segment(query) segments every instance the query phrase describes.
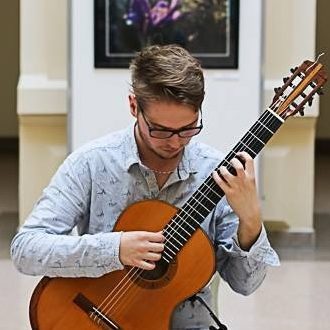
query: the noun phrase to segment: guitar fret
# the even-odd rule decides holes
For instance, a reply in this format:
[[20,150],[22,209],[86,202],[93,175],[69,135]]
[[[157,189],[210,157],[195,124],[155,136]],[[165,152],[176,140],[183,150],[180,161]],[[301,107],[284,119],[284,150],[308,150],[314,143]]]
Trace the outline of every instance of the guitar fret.
[[165,254],[162,254],[161,259],[163,259],[169,264],[173,258],[170,258],[170,260],[166,259],[164,255]]
[[252,129],[249,131],[256,136],[258,136],[259,140],[264,141],[261,143],[259,143],[259,150],[261,150],[264,146],[266,141],[267,142],[272,136],[272,135],[269,131],[265,130],[264,129],[260,130],[261,125],[250,128]]
[[253,152],[255,151],[251,149],[251,148],[241,141],[239,143],[243,145],[251,151],[254,155],[254,156],[258,153]]
[[[221,163],[219,167],[225,165],[223,164],[228,164],[225,166],[230,173],[235,174],[236,171],[235,170],[232,164],[226,159],[224,159]],[[232,151],[228,154],[233,154],[233,157],[232,155],[231,159],[237,155],[238,154]]]
[[221,196],[214,190],[213,189],[213,188],[209,186],[209,185],[204,182],[203,182],[202,186],[206,186],[208,189],[212,191],[212,193],[213,193],[219,198],[223,197]]
[[252,139],[252,142],[250,142],[250,145],[257,154],[265,145],[265,143],[256,135],[253,132],[249,131],[248,132],[246,138],[251,141]]
[[175,257],[175,256],[179,250],[176,251],[170,248],[166,243],[165,241],[164,245],[164,249],[163,252],[167,254],[170,257]]
[[[182,211],[187,215],[189,216],[191,220],[193,220],[199,227],[200,224],[197,220],[191,217],[191,214],[187,213],[185,209],[184,211],[183,207],[180,211]],[[188,206],[190,206],[189,204]]]
[[[189,202],[187,202],[187,204],[189,207],[190,208],[194,211],[200,216],[203,218],[203,216],[196,208],[189,204]],[[198,226],[200,224],[198,221]],[[190,217],[192,216],[188,214]],[[193,199],[193,196],[192,197]]]
[[193,230],[195,230],[195,228],[188,223],[190,222],[188,222],[184,219],[178,214],[178,217],[186,224]]
[[[201,186],[193,195],[191,198],[197,200],[195,199],[200,200],[200,204],[204,207],[202,208],[207,209],[207,213],[208,213],[214,208],[217,203],[221,198],[220,194],[215,190],[218,189],[221,193],[221,189],[216,185],[214,180],[212,176],[209,176],[207,180]],[[205,211],[201,210],[204,215],[204,217],[206,216]]]
[[[189,238],[191,235],[191,233],[190,233],[184,229],[180,223],[176,222],[175,225],[178,228],[171,228],[172,231],[168,234],[170,234],[172,238],[173,237],[173,233],[176,234],[178,234],[185,242],[186,238],[186,237],[182,236],[183,233],[186,233],[188,236]],[[181,230],[181,235],[178,230],[180,230],[180,229],[184,231],[182,232]]]
[[[171,244],[178,252],[179,250],[179,248],[178,247],[173,244],[175,243],[171,243],[173,242],[169,239],[165,242],[166,245],[167,242]],[[168,249],[170,249],[169,247]]]
[[265,110],[269,111],[269,112],[283,123],[284,121],[284,119],[282,118],[275,112],[270,108],[269,107]]
[[259,123],[265,128],[273,135],[275,132],[273,132],[266,126],[258,120]]
[[[167,226],[166,231],[167,236],[169,236],[170,237],[166,237],[168,243],[169,241],[171,245],[175,246],[175,243],[173,242],[177,242],[182,248],[183,244],[187,241],[187,238],[181,235],[183,233],[178,231],[181,229],[183,229],[182,225],[179,223],[174,221],[174,218],[171,223]],[[188,238],[192,236],[191,235],[194,231],[196,229],[190,226],[192,229],[192,233],[190,233],[185,230],[183,231],[186,232],[188,237]],[[172,226],[173,224],[177,227],[178,228],[176,228]],[[179,239],[182,239],[183,242],[181,243]],[[183,221],[185,225],[187,222]],[[179,247],[175,247],[178,248],[179,250]]]
[[[225,158],[220,165],[222,165],[222,163],[227,163],[228,166],[232,166],[230,162],[228,162],[230,161]],[[231,153],[232,153],[232,152],[231,151]],[[234,152],[234,154],[235,154],[235,153]]]
[[172,252],[173,255],[171,255],[167,252],[165,248],[164,249],[162,253],[166,255],[171,259],[172,258],[176,255],[176,253],[172,251],[168,248],[167,249],[171,252]]
[[214,204],[214,201],[210,199],[207,195],[200,191],[197,191],[196,194],[198,193],[202,195],[204,199],[205,198],[208,199],[209,202],[213,204],[214,207],[216,204],[215,202]]
[[[178,243],[182,248],[183,246],[183,244],[178,240],[176,238],[173,234],[168,240],[170,243],[170,239],[174,239],[176,243]],[[186,242],[186,241],[183,237],[184,242]],[[175,244],[171,242],[172,246],[173,245]],[[176,233],[175,231],[174,234]]]
[[197,201],[199,205],[200,205],[205,209],[207,209],[205,210],[209,212],[212,210],[210,210],[202,204],[199,200],[194,197],[194,195],[192,195],[192,198]]
[[262,140],[258,138],[259,137],[254,134],[249,130],[247,133],[248,134],[249,133],[250,134],[256,139],[264,146],[265,144]]
[[183,227],[182,227],[180,223],[177,223],[177,224],[180,228],[181,229],[187,234],[190,236],[191,234]]
[[[167,239],[166,240],[164,244],[164,250],[168,249],[173,253],[174,257],[178,251],[179,252],[182,247],[187,241],[191,236],[190,234],[187,239],[183,238],[182,237],[183,243],[182,245],[181,242],[179,242],[176,236],[177,233],[175,232],[172,236]],[[172,251],[167,243],[171,244],[171,246],[174,246],[177,251]],[[176,244],[176,243],[179,243],[177,247]]]

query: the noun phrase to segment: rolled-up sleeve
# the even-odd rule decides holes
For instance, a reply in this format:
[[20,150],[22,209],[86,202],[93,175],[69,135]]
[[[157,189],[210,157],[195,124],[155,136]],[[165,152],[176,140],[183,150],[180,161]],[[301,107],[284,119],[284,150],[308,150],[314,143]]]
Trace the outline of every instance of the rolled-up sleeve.
[[119,251],[121,232],[115,232],[75,235],[71,233],[76,225],[87,228],[89,220],[89,208],[91,179],[87,161],[83,160],[73,162],[69,157],[61,166],[42,195],[24,224],[14,238],[11,245],[11,253],[12,259],[18,270],[23,273],[33,275],[46,275],[52,277],[58,276],[63,277],[97,277],[109,272],[123,268],[119,258]]
[[222,209],[221,216],[216,220],[215,231],[215,240],[217,263],[217,268],[221,276],[231,287],[235,291],[244,295],[249,295],[257,289],[265,278],[268,266],[279,266],[280,262],[277,254],[271,246],[267,237],[266,230],[263,226],[258,238],[248,251],[242,250],[239,245],[237,237],[238,219],[231,209],[228,204]]

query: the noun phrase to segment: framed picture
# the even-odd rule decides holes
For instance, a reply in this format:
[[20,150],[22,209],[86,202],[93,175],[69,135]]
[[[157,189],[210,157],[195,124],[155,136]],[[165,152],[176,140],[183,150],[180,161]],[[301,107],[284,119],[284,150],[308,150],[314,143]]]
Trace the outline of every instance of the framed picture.
[[239,0],[94,0],[94,44],[95,68],[127,68],[135,52],[147,45],[156,44],[168,44],[173,43],[181,45],[201,61],[203,68],[238,68],[238,46]]

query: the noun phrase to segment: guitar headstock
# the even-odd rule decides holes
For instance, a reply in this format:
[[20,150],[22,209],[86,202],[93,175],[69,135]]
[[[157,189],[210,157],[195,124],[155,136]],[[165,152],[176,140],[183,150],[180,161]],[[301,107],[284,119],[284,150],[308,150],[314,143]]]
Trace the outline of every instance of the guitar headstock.
[[306,103],[310,106],[312,105],[313,99],[316,93],[320,95],[323,94],[322,87],[327,82],[327,75],[323,65],[320,63],[306,60],[298,67],[291,69],[291,76],[283,78],[284,86],[275,89],[275,95],[273,99],[273,103],[270,105],[270,109],[277,113],[282,118],[285,120],[299,112],[303,117]]

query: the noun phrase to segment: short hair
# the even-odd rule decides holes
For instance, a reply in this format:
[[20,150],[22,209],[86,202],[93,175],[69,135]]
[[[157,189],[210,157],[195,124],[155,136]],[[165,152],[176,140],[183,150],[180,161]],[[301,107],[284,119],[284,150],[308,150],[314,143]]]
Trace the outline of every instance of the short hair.
[[162,46],[156,45],[148,46],[137,53],[130,65],[132,77],[132,90],[141,105],[143,105],[149,101],[162,101],[175,102],[190,105],[197,111],[200,109],[204,98],[204,77],[200,62],[195,58],[185,49],[176,45],[171,44]]

